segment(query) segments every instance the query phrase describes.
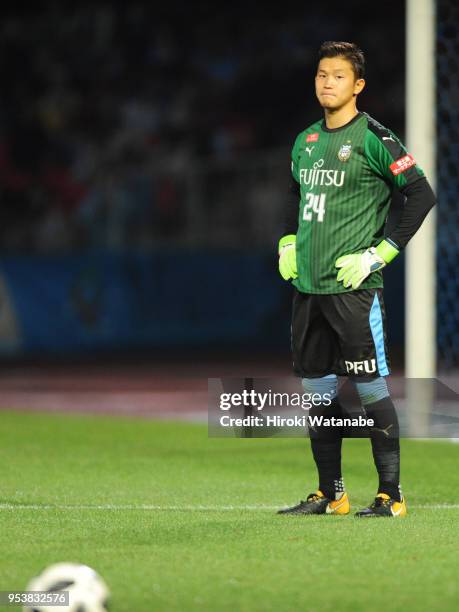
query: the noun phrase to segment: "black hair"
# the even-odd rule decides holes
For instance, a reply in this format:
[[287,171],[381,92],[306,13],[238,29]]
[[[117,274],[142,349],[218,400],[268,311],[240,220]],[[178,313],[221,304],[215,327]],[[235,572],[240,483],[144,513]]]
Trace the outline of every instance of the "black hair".
[[365,70],[365,58],[363,52],[356,44],[347,42],[327,41],[321,45],[319,52],[319,63],[322,58],[341,57],[350,62],[356,79],[364,78]]

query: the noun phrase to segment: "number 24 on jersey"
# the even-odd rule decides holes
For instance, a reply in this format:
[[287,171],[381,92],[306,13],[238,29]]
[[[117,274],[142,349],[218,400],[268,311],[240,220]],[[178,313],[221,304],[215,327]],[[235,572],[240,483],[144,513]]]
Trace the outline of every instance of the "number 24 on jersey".
[[316,195],[309,192],[306,196],[306,202],[303,211],[303,220],[311,222],[313,219],[313,215],[317,215],[317,222],[323,222],[325,213],[325,206],[326,194],[324,193]]

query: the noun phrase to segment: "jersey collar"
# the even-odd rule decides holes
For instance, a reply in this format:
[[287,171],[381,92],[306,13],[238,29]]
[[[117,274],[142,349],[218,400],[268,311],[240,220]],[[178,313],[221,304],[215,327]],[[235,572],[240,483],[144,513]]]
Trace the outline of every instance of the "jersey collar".
[[358,120],[363,114],[363,113],[359,111],[357,115],[347,123],[337,128],[327,128],[326,124],[325,123],[325,119],[322,119],[321,125],[321,129],[326,132],[333,133],[343,130],[347,128]]

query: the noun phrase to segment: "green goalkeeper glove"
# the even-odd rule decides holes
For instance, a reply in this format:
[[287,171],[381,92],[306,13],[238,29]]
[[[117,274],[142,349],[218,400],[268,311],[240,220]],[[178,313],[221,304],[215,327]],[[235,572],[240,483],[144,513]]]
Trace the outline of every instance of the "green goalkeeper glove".
[[388,241],[384,240],[375,247],[368,248],[365,252],[358,254],[351,254],[340,257],[335,261],[335,266],[340,269],[337,276],[337,281],[342,282],[345,287],[351,286],[354,290],[358,288],[365,279],[372,273],[381,269],[393,260],[398,255],[399,250]]
[[279,258],[279,271],[284,280],[296,279],[298,277],[296,259],[296,235],[287,235],[280,239],[278,248]]

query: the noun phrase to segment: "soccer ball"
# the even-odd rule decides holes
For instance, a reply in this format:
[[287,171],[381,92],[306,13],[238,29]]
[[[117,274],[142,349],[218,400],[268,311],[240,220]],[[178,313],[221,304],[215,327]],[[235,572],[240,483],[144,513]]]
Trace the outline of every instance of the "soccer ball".
[[58,563],[48,567],[30,581],[26,588],[27,591],[45,591],[52,592],[69,591],[69,605],[59,607],[43,604],[31,604],[23,608],[24,612],[61,612],[106,612],[110,592],[104,580],[91,568],[85,565],[74,563]]

